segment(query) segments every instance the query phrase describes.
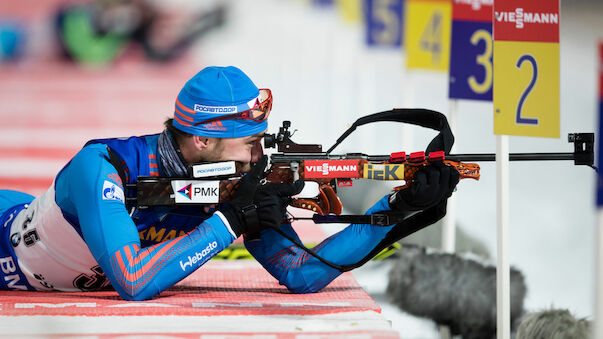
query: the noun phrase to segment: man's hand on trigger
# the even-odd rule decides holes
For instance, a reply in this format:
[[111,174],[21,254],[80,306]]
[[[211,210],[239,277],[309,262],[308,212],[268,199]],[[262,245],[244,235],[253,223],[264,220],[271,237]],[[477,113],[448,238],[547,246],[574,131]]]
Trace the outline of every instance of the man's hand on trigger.
[[286,183],[268,183],[262,182],[265,176],[264,170],[267,164],[267,156],[263,156],[240,181],[236,194],[234,199],[221,210],[229,222],[237,237],[244,233],[256,233],[265,228],[279,228],[284,215],[286,207],[291,196],[300,192],[303,188],[304,182],[300,180],[290,184]]
[[250,228],[257,228],[259,223],[257,208],[254,197],[261,180],[264,178],[264,172],[267,162],[267,158],[265,155],[255,164],[247,174],[243,176],[239,183],[234,199],[229,203],[224,205],[220,210],[229,222],[231,228],[237,237],[244,233]]
[[455,168],[446,165],[442,163],[436,162],[422,168],[416,172],[413,182],[405,189],[400,190],[392,194],[389,199],[389,203],[392,210],[402,211],[402,212],[423,210],[437,204],[451,196],[451,195],[459,181],[460,174]]
[[305,184],[303,180],[299,179],[293,183],[267,183],[260,186],[256,192],[256,200],[258,203],[258,213],[262,222],[260,230],[266,228],[279,228],[286,213],[286,208],[291,200],[291,196],[295,195],[301,192]]

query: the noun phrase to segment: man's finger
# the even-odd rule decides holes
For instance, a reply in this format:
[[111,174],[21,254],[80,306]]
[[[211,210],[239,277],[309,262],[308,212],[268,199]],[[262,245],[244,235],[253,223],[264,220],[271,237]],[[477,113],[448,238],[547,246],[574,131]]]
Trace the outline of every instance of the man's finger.
[[440,181],[440,176],[441,178],[440,172],[440,168],[439,168],[435,166],[428,169],[427,183],[429,186],[433,185],[437,185]]
[[301,179],[300,179],[290,184],[279,184],[282,185],[278,190],[277,195],[282,198],[287,197],[289,197],[295,195],[301,192],[303,189],[305,185],[305,181]]
[[247,181],[251,181],[258,182],[264,177],[264,170],[267,164],[268,158],[265,154],[264,156],[260,158],[260,159],[251,169],[244,177],[248,177]]
[[302,191],[305,184],[304,180],[299,179],[293,183],[270,183],[266,185],[264,189],[266,193],[275,195],[281,198],[288,197],[295,195]]
[[451,168],[450,175],[449,188],[451,193],[453,191],[455,187],[458,183],[460,179],[460,173],[455,168]]

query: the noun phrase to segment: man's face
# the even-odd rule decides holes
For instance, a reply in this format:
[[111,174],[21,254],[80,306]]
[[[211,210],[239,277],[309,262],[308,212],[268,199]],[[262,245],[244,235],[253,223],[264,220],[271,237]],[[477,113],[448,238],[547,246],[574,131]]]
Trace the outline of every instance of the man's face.
[[209,146],[207,151],[204,155],[204,160],[213,162],[218,161],[236,161],[241,168],[241,172],[248,172],[251,167],[251,163],[257,162],[263,154],[261,142],[265,132],[263,132],[247,137],[214,139],[214,142]]

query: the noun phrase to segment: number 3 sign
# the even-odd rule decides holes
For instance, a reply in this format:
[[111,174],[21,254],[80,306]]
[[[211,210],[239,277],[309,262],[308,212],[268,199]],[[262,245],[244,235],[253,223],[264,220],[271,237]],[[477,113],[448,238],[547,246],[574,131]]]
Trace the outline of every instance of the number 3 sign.
[[560,131],[559,118],[559,0],[524,1],[520,0],[497,0],[494,4],[494,87],[493,95],[494,107],[494,134],[516,135],[559,138]]
[[492,6],[493,0],[455,0],[453,4],[452,17],[452,37],[450,62],[449,95],[450,99],[463,99],[492,101],[493,66],[492,61],[493,48],[492,33]]

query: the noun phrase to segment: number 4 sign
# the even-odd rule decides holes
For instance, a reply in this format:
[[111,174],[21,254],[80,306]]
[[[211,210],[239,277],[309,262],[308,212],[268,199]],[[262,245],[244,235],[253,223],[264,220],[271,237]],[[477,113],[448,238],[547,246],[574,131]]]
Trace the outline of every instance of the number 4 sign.
[[524,1],[520,0],[496,0],[494,4],[494,87],[493,93],[494,109],[494,134],[500,134],[559,138],[559,0]]
[[448,70],[450,49],[451,3],[447,0],[407,0],[406,14],[405,41],[407,57],[407,68],[412,68],[431,69],[444,71]]

